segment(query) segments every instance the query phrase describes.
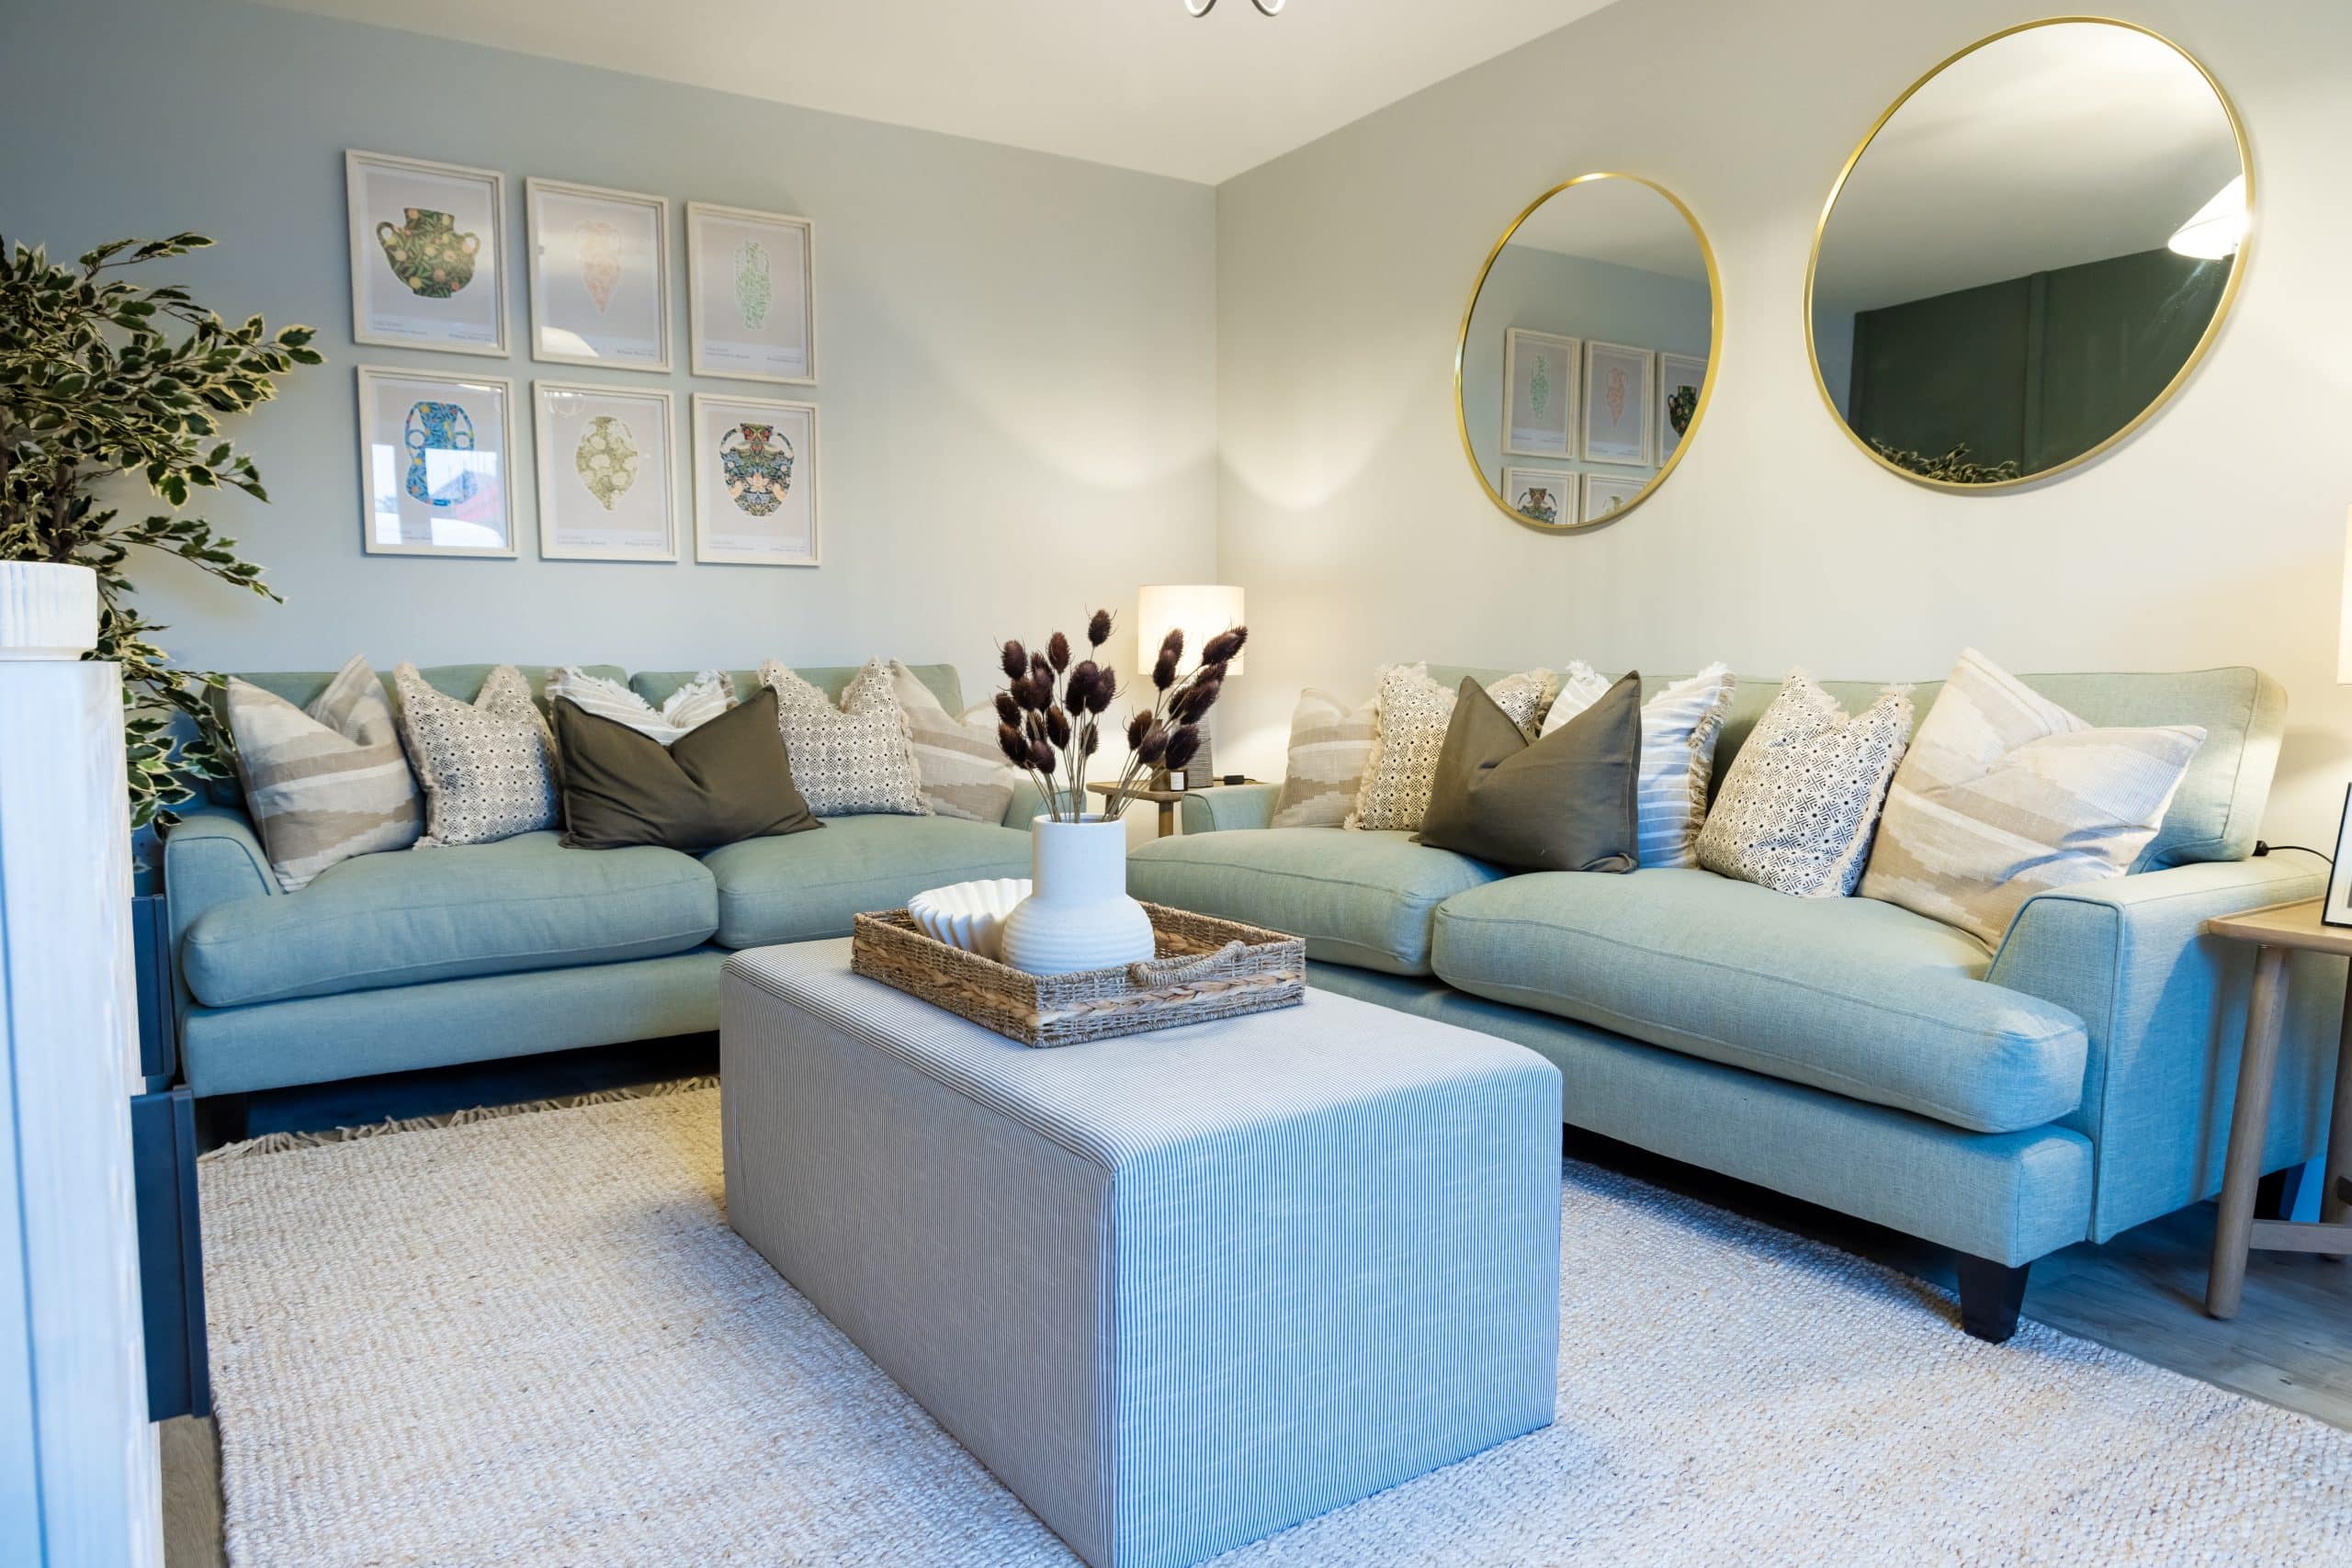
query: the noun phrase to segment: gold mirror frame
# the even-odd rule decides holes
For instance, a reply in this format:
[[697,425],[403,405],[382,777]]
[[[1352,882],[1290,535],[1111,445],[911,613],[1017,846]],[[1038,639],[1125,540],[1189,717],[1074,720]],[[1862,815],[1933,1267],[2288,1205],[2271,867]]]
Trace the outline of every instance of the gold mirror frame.
[[[2169,37],[2136,23],[2098,16],[2069,15],[2037,19],[1996,31],[1944,58],[1913,83],[1876,118],[1843,165],[1822,209],[1813,234],[1803,299],[1804,342],[1817,393],[1838,430],[1873,464],[1909,481],[1935,491],[1973,494],[2002,492],[2043,484],[2097,459],[2124,442],[2169,403],[2204,359],[2222,327],[2243,280],[2256,226],[2256,183],[2253,156],[2245,128],[2231,97],[2203,62]],[[2232,132],[2245,181],[2247,225],[2211,320],[2177,373],[2138,413],[2099,443],[2064,462],[2016,479],[1973,484],[1931,478],[1890,462],[1850,426],[1826,385],[1820,365],[1815,321],[1815,288],[1826,231],[1844,187],[1880,133],[1906,103],[1953,64],[2011,36],[2061,24],[2117,27],[2161,42],[2194,68],[2215,96]]]
[[[1720,366],[1724,313],[1722,288],[1715,255],[1704,231],[1687,204],[1664,186],[1641,175],[1602,170],[1575,176],[1544,191],[1516,216],[1489,250],[1466,300],[1453,359],[1453,388],[1458,434],[1464,457],[1488,501],[1513,522],[1542,535],[1579,534],[1620,522],[1650,499],[1689,450],[1710,408]],[[1604,518],[1567,525],[1539,523],[1518,513],[1488,479],[1468,432],[1463,392],[1463,369],[1472,319],[1477,299],[1495,264],[1517,231],[1550,199],[1575,186],[1613,178],[1643,186],[1663,197],[1684,220],[1696,243],[1705,268],[1710,298],[1711,318],[1707,372],[1688,429],[1674,452],[1636,495]]]

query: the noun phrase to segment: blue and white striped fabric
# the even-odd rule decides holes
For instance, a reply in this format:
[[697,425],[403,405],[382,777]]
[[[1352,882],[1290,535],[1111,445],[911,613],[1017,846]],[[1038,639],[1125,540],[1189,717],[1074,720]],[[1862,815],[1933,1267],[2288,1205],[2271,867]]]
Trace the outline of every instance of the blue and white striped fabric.
[[728,1207],[734,1227],[1091,1564],[1191,1563],[1550,1423],[1557,1368],[1559,1072],[1531,1051],[1486,1036],[1320,993],[1300,1009],[1047,1051],[1032,1051],[848,971],[846,942],[739,953],[728,961],[721,1006]]

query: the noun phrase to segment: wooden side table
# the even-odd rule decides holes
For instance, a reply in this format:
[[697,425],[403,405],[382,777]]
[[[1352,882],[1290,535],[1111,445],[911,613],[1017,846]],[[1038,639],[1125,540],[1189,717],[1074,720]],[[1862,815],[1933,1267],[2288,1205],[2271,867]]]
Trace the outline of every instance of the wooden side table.
[[2288,958],[2297,951],[2352,956],[2352,930],[2321,923],[2322,900],[2312,899],[2209,920],[2204,929],[2211,935],[2256,943],[2258,948],[2226,1160],[2206,1308],[2213,1318],[2231,1319],[2239,1310],[2249,1248],[2313,1252],[2333,1257],[2352,1256],[2352,1223],[2346,1223],[2352,1191],[2352,992],[2347,990],[2326,1149],[2321,1220],[2317,1223],[2253,1218],[2286,1000]]
[[[1174,836],[1176,829],[1176,807],[1192,790],[1169,790],[1137,787],[1127,792],[1131,799],[1156,802],[1158,810],[1158,838]],[[1088,785],[1089,791],[1108,799],[1117,791],[1114,784],[1094,783]],[[1221,787],[1214,784],[1202,788]],[[1256,783],[1254,779],[1244,783]]]

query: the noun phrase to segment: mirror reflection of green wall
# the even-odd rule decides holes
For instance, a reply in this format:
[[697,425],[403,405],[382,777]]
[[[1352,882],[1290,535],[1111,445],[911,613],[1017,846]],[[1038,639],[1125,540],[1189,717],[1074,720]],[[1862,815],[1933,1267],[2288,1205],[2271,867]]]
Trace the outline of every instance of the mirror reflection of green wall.
[[1892,106],[1849,160],[1825,209],[1808,276],[1807,310],[1817,381],[1830,410],[1873,460],[1918,482],[1982,492],[2050,477],[2107,450],[2154,412],[2211,345],[2237,283],[2252,214],[2252,177],[2242,128],[2222,90],[2199,63],[2162,37],[2126,23],[2064,17],[2001,32],[1943,62]]
[[1456,359],[1457,423],[1465,455],[1489,501],[1515,520],[1545,532],[1566,532],[1614,520],[1642,503],[1676,465],[1704,413],[1720,334],[1720,297],[1712,252],[1689,209],[1661,186],[1639,176],[1595,173],[1556,186],[1519,214],[1489,254],[1466,308]]

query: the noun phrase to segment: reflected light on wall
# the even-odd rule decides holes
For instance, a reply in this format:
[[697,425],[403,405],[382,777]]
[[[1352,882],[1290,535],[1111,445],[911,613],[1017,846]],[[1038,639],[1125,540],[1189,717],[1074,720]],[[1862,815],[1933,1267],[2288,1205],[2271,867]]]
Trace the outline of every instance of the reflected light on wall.
[[[1139,589],[1136,628],[1137,672],[1148,676],[1161,644],[1170,629],[1183,630],[1188,655],[1196,655],[1201,645],[1218,633],[1245,622],[1244,591],[1240,587],[1222,585],[1154,585]],[[1227,668],[1230,674],[1243,673],[1247,651],[1233,660]]]
[[2339,643],[2338,684],[2352,685],[2352,507],[2347,507],[2346,552],[2339,627]]
[[2250,223],[2244,175],[2233,177],[2171,235],[2167,246],[2174,253],[2195,258],[2220,260],[2233,256],[2243,243]]

